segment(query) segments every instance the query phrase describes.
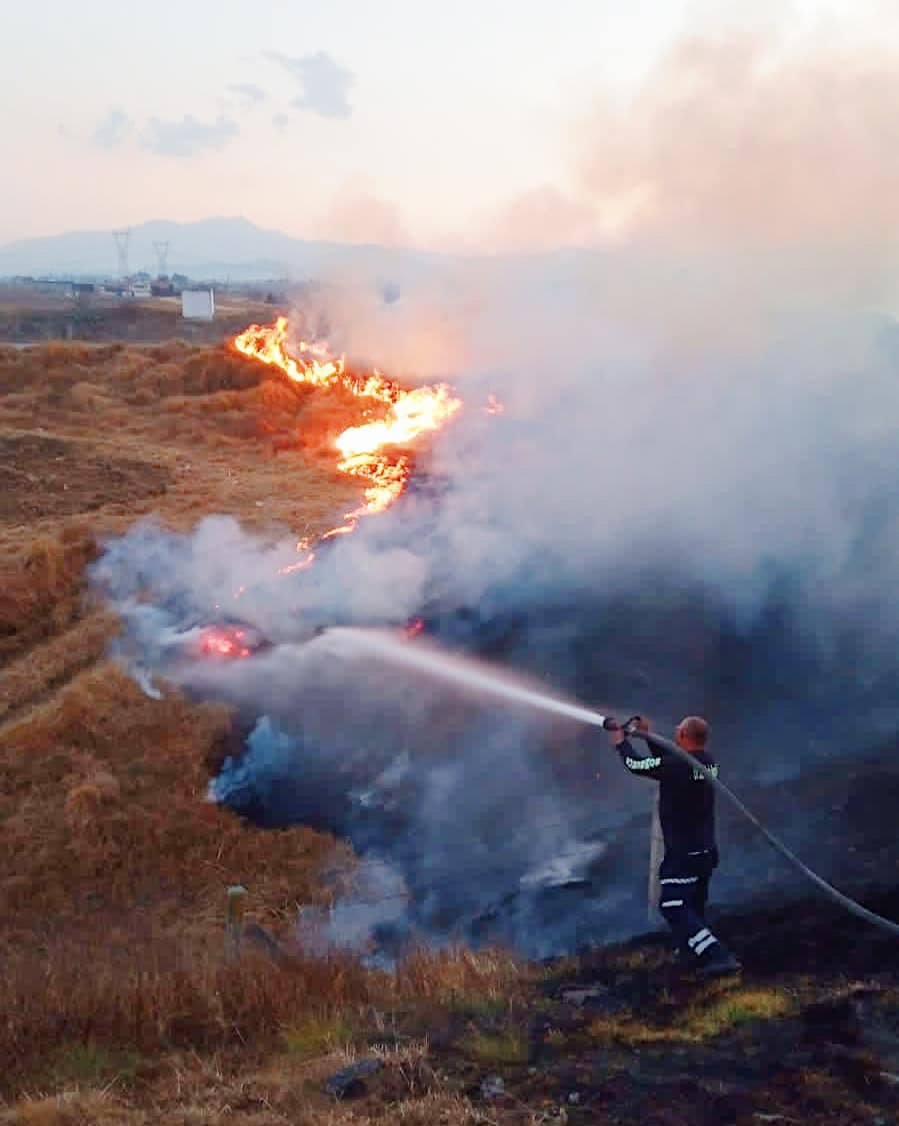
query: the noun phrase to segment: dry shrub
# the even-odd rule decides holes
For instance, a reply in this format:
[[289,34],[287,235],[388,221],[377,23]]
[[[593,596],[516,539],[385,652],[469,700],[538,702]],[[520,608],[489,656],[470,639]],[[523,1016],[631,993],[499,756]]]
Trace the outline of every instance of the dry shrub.
[[512,1004],[525,998],[533,974],[522,961],[510,953],[493,949],[474,951],[461,946],[436,952],[423,949],[410,954],[401,964],[396,973],[396,990],[400,999],[421,999],[452,1007],[481,1007],[487,1002]]
[[225,347],[202,349],[189,357],[183,365],[184,380],[183,393],[190,395],[205,395],[224,390],[244,390],[256,386],[264,377],[264,369],[259,365],[248,361],[237,353]]
[[0,361],[0,392],[28,391],[36,403],[59,403],[68,389],[78,381],[102,382],[102,374],[97,380],[97,375],[108,361],[102,350],[90,346],[59,342],[55,342],[17,351],[15,359]]
[[117,356],[109,372],[109,383],[121,392],[138,383],[147,371],[153,367],[153,359],[138,348],[131,348]]
[[130,402],[143,404],[155,402],[169,396],[182,394],[184,389],[183,362],[162,362],[148,367],[136,378],[128,396]]
[[173,339],[149,346],[145,349],[147,354],[151,357],[156,364],[182,364],[195,350],[194,346],[186,340]]
[[104,410],[113,402],[96,384],[83,380],[71,385],[68,394],[68,403],[77,410]]
[[313,392],[312,389],[302,388],[290,384],[284,379],[265,378],[255,391],[255,397],[259,407],[267,412],[274,412],[291,415],[296,415],[299,408]]
[[0,356],[0,393],[26,393],[36,410],[43,404],[58,408],[67,405],[82,409],[84,405],[83,391],[72,400],[70,391],[80,383],[91,384],[98,394],[131,402],[149,402],[170,395],[204,395],[223,390],[245,390],[256,386],[265,376],[265,370],[226,347],[197,348],[184,342],[171,341],[164,344],[149,346],[129,346],[121,344],[106,346],[54,342],[24,350],[4,349]]

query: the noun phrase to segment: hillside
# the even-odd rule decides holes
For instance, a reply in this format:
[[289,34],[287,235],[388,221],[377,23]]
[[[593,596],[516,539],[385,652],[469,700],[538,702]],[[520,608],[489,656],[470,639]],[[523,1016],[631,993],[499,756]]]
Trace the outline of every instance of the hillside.
[[[418,277],[445,261],[440,255],[397,248],[301,240],[275,230],[262,229],[242,217],[216,217],[186,223],[155,219],[132,228],[129,244],[129,266],[132,272],[143,270],[156,274],[157,264],[153,242],[169,242],[168,269],[195,277],[240,280],[291,276],[295,281],[326,276],[335,270],[393,282]],[[18,275],[70,274],[76,276],[113,276],[117,268],[116,248],[109,230],[72,232],[19,240],[0,246],[0,277]]]
[[[259,831],[203,800],[209,769],[228,745],[230,721],[226,709],[171,695],[151,701],[107,654],[117,623],[87,592],[84,571],[104,540],[145,516],[185,529],[209,512],[232,514],[260,532],[279,526],[314,538],[359,496],[320,454],[320,439],[350,407],[289,386],[223,348],[171,342],[147,346],[60,344],[0,352],[0,845],[5,862],[0,873],[0,1123],[45,1126],[80,1123],[183,1124],[532,1123],[758,1124],[766,1122],[893,1123],[899,1111],[899,966],[895,943],[822,905],[801,903],[723,920],[722,928],[748,967],[742,980],[699,986],[654,939],[531,965],[499,950],[417,952],[388,974],[349,957],[311,958],[292,943],[298,905],[327,905],[336,878],[353,864],[347,848],[310,828]],[[225,890],[235,883],[249,888],[248,928],[241,961],[227,960],[224,938]],[[365,1076],[338,1101],[325,1085],[343,1067],[363,1060]],[[871,906],[899,918],[899,898],[886,889]]]

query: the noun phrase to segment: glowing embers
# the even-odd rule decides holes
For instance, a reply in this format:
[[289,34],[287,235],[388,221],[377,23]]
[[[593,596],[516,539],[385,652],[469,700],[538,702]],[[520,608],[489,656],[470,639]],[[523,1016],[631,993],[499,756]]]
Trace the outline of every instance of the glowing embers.
[[[383,512],[402,494],[411,471],[410,458],[403,451],[422,434],[437,431],[459,411],[462,404],[445,384],[404,389],[376,370],[362,377],[347,371],[344,357],[332,357],[324,345],[299,341],[296,356],[289,353],[287,318],[279,317],[272,326],[251,325],[233,340],[234,347],[244,355],[279,369],[292,381],[326,389],[338,386],[356,397],[373,400],[386,408],[383,417],[348,427],[339,434],[334,443],[339,471],[362,480],[365,484],[363,504],[344,515],[345,524],[326,532],[324,539],[351,532],[360,517]],[[306,557],[297,564],[284,569],[287,573],[308,566],[314,556],[298,544],[298,550]],[[362,418],[368,418],[371,409],[366,407]]]
[[200,652],[207,656],[224,659],[246,659],[266,646],[265,639],[252,628],[243,626],[217,626],[204,630],[199,643]]

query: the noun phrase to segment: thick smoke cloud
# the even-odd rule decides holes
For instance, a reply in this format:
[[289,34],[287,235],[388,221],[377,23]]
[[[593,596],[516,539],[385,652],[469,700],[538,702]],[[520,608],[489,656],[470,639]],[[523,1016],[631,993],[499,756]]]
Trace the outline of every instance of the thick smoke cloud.
[[669,234],[685,239],[741,241],[749,248],[765,245],[877,244],[885,235],[895,241],[899,180],[899,78],[894,54],[823,47],[808,55],[783,55],[767,36],[747,35],[715,40],[691,39],[673,48],[624,111],[597,110],[593,142],[587,148],[579,174],[586,193],[599,200],[642,193],[647,224],[652,237]]
[[[468,698],[432,682],[365,663],[316,631],[337,624],[398,627],[419,616],[444,643],[486,655],[605,708],[642,710],[664,723],[692,711],[710,716],[727,780],[752,791],[762,813],[787,779],[797,786],[790,823],[772,825],[800,849],[814,839],[820,812],[801,780],[899,733],[899,613],[895,598],[899,530],[899,328],[888,313],[892,245],[881,238],[895,202],[895,156],[876,162],[877,136],[891,135],[890,77],[881,67],[803,60],[766,65],[754,45],[685,46],[651,78],[631,126],[607,130],[607,167],[588,161],[586,182],[605,192],[652,182],[653,211],[640,235],[611,247],[473,264],[389,305],[355,291],[322,312],[340,343],[389,369],[391,360],[452,376],[468,407],[421,461],[418,480],[394,509],[331,543],[311,569],[284,579],[276,571],[295,558],[293,541],[260,543],[228,519],[210,519],[185,538],[145,525],[109,545],[94,574],[127,621],[123,653],[145,677],[161,674],[200,695],[230,700],[248,735],[246,755],[228,762],[212,794],[265,823],[305,820],[343,833],[372,862],[371,881],[392,893],[350,898],[353,940],[377,923],[380,937],[503,937],[536,954],[563,950],[640,925],[648,791],[615,767],[593,733]],[[222,665],[199,657],[197,630],[228,616],[247,622],[274,644],[249,660]],[[757,881],[760,854],[747,845],[727,859],[721,890],[742,900]],[[426,343],[429,313],[439,314],[439,348]],[[826,127],[817,109],[823,100],[840,108]],[[482,410],[490,392],[504,403],[500,415]],[[792,174],[778,193],[778,161]]]
[[489,231],[503,248],[626,239],[655,250],[666,245],[691,254],[699,247],[727,254],[723,267],[755,265],[806,271],[805,281],[816,287],[826,281],[815,264],[821,262],[833,272],[826,284],[845,283],[847,294],[863,279],[869,299],[885,283],[895,292],[899,214],[899,72],[895,50],[854,47],[836,38],[819,39],[812,50],[799,54],[775,34],[756,31],[712,37],[695,34],[672,47],[629,98],[599,98],[572,130],[568,191],[536,187],[492,216]]

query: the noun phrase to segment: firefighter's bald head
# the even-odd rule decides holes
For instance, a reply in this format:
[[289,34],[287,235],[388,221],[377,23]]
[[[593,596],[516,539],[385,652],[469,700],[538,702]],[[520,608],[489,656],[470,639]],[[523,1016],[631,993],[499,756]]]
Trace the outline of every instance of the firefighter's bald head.
[[696,752],[704,750],[708,741],[709,725],[703,717],[693,715],[685,717],[678,725],[676,731],[677,742],[685,750]]

